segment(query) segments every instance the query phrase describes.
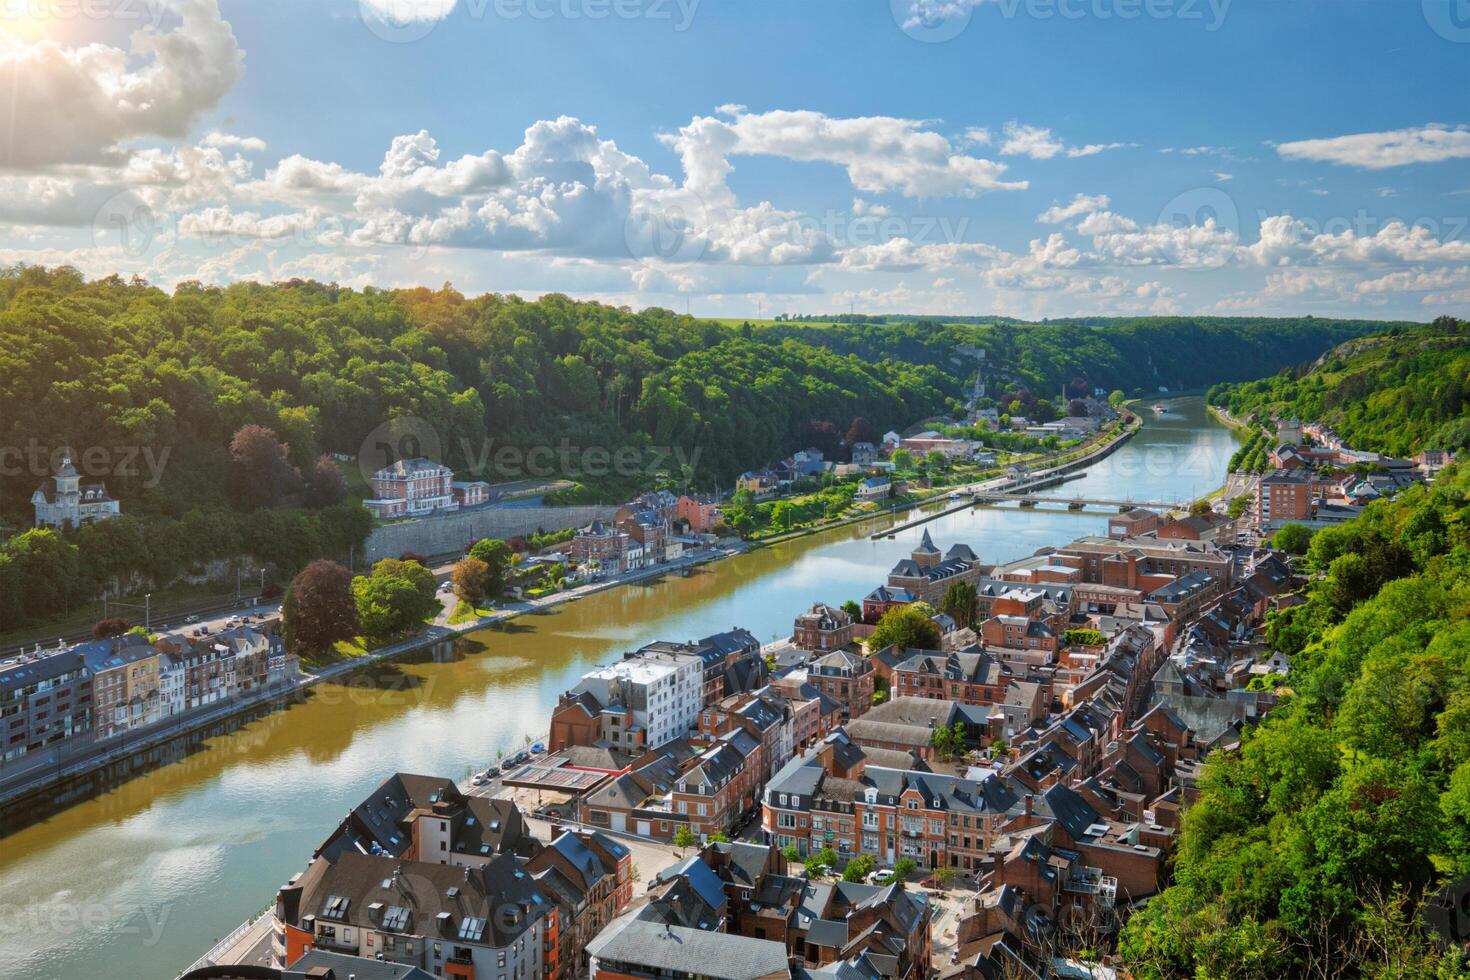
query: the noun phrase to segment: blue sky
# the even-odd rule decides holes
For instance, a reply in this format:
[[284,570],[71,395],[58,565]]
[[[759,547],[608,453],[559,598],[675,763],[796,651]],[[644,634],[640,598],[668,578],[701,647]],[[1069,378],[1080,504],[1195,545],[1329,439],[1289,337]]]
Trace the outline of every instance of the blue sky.
[[0,260],[74,264],[90,274],[139,273],[161,283],[311,276],[356,285],[454,284],[462,290],[569,294],[725,316],[843,310],[1041,316],[1148,313],[1304,314],[1425,319],[1470,308],[1470,0],[533,0],[87,0],[0,0],[0,105],[14,106],[0,149]]

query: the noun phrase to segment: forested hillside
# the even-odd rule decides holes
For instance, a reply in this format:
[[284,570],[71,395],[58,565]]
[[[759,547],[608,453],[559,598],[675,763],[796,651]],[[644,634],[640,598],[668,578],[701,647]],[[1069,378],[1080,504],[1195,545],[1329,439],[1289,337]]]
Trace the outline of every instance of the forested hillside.
[[1312,318],[1263,319],[1191,317],[1058,322],[1032,325],[936,323],[826,324],[781,324],[762,331],[822,345],[847,355],[899,357],[910,362],[974,371],[974,361],[955,359],[954,350],[964,344],[985,351],[985,376],[992,389],[1009,383],[1034,389],[1036,394],[1054,398],[1062,385],[1077,377],[1108,391],[1120,389],[1130,394],[1149,392],[1162,386],[1177,390],[1205,388],[1220,382],[1253,379],[1310,362],[1337,343],[1389,327],[1382,322]]
[[1350,525],[1319,531],[1311,541],[1307,562],[1315,573],[1306,604],[1272,615],[1268,625],[1272,645],[1293,657],[1282,704],[1257,729],[1247,730],[1240,749],[1209,756],[1177,850],[1173,884],[1128,922],[1121,949],[1138,977],[1463,977],[1469,975],[1457,955],[1441,955],[1421,921],[1421,901],[1470,870],[1470,468],[1446,471],[1432,488],[1414,487],[1394,502],[1376,503]]
[[[172,293],[115,277],[88,282],[71,269],[14,268],[0,274],[0,447],[101,447],[115,453],[137,446],[167,457],[160,479],[143,467],[102,474],[130,513],[174,515],[226,499],[232,436],[244,425],[268,426],[286,442],[290,463],[305,473],[322,451],[355,456],[365,437],[384,421],[407,414],[426,420],[455,470],[491,479],[520,475],[512,468],[486,469],[502,446],[673,447],[699,456],[691,479],[696,487],[729,486],[736,474],[805,445],[816,422],[842,433],[859,414],[883,431],[956,409],[978,363],[959,348],[983,348],[992,395],[1028,390],[1048,399],[1073,380],[1109,390],[1194,385],[1271,373],[1371,328],[1360,322],[1141,320],[1098,327],[939,324],[746,325],[697,320],[655,308],[638,313],[552,294],[534,302],[493,294],[469,298],[451,290],[360,291],[305,281],[212,288],[186,282]],[[28,497],[42,477],[26,467],[4,474],[0,513],[18,523],[29,517]]]
[[1427,327],[1411,329],[1399,328],[1344,343],[1319,358],[1309,369],[1286,369],[1272,377],[1213,389],[1208,399],[1239,417],[1254,414],[1330,423],[1351,447],[1407,457],[1421,449],[1470,450],[1470,323],[1443,317]]

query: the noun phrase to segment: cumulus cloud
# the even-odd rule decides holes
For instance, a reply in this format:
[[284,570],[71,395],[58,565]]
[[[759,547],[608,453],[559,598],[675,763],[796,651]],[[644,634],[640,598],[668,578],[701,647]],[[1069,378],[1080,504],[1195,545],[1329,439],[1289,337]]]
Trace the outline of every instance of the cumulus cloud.
[[1045,224],[1059,224],[1076,217],[1105,209],[1110,205],[1110,198],[1106,195],[1088,196],[1079,192],[1068,205],[1055,205],[1036,217],[1038,221]]
[[11,117],[0,143],[0,168],[33,171],[66,164],[120,163],[127,154],[120,144],[140,138],[183,138],[204,113],[214,108],[241,75],[243,54],[229,25],[221,17],[216,0],[178,0],[180,24],[167,33],[148,27],[133,33],[126,49],[96,43],[70,48],[53,41],[0,47],[0,105],[8,106]]
[[1096,143],[1070,147],[1045,127],[1025,125],[1013,121],[1007,123],[1003,129],[1004,141],[999,152],[1004,155],[1019,155],[1041,160],[1051,159],[1062,154],[1072,158],[1089,157],[1109,150],[1129,147],[1136,145],[1122,142]]
[[732,169],[731,156],[767,155],[796,161],[830,163],[844,168],[854,189],[863,193],[896,192],[911,198],[970,197],[986,191],[1027,189],[1029,182],[1003,180],[1008,165],[962,153],[945,136],[925,128],[922,121],[885,116],[837,118],[809,110],[779,110],[755,114],[732,108],[725,118],[700,117],[663,140],[680,154],[689,187],[713,201],[730,197],[725,182]]
[[1431,124],[1423,127],[1281,143],[1275,148],[1283,159],[1331,163],[1367,169],[1382,169],[1413,164],[1442,162],[1447,160],[1470,158],[1470,128]]

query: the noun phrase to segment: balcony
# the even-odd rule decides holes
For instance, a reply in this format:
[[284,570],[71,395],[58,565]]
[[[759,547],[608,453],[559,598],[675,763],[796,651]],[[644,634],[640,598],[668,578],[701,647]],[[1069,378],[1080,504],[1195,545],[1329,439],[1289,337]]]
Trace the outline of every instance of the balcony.
[[1117,880],[1114,876],[1104,875],[1100,869],[1091,867],[1075,868],[1064,886],[1064,891],[1069,893],[1095,896],[1105,907],[1111,907],[1116,900]]

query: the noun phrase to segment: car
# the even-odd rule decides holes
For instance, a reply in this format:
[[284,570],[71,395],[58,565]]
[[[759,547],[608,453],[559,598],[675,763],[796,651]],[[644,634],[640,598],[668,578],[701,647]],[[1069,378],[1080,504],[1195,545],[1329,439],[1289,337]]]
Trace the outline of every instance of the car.
[[184,622],[187,624],[192,624],[200,622],[200,616],[196,614],[191,614],[185,618]]
[[489,781],[485,775],[483,773],[474,775],[472,782],[474,786],[483,786]]
[[516,760],[512,758],[506,760],[499,765],[502,772],[508,772],[515,768],[517,764]]

